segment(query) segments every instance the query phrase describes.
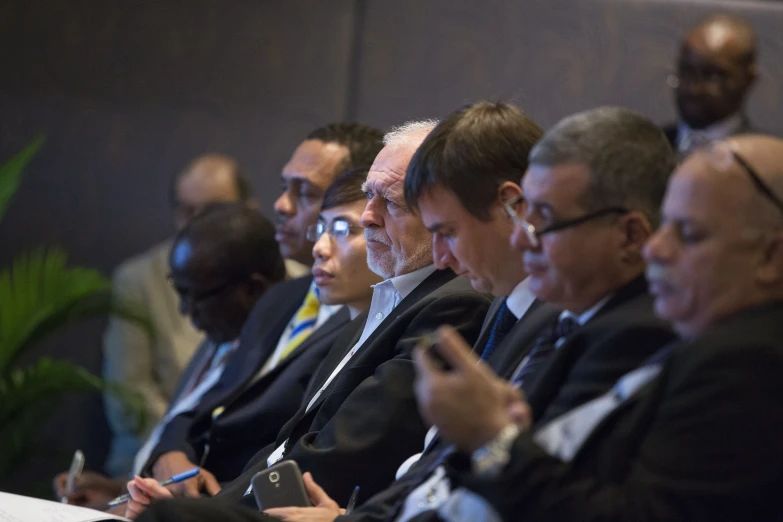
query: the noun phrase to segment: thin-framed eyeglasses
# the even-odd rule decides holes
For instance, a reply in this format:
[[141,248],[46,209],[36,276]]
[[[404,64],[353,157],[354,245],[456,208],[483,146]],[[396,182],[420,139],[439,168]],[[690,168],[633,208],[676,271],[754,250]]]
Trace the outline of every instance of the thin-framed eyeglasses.
[[186,301],[190,306],[194,306],[199,303],[220,294],[232,286],[247,280],[245,277],[232,279],[214,287],[196,294],[191,294],[190,291],[183,289],[177,285],[172,275],[168,275],[167,279],[169,283],[183,301]]
[[726,171],[734,163],[740,166],[750,179],[758,191],[779,210],[783,214],[783,202],[762,179],[758,173],[749,163],[744,157],[731,148],[729,144],[725,142],[712,142],[706,145],[705,150],[708,160],[713,167],[721,171]]
[[363,227],[356,225],[345,219],[336,219],[328,225],[325,221],[320,221],[313,225],[309,226],[306,233],[306,237],[309,241],[314,242],[318,241],[323,234],[326,233],[333,238],[338,239],[344,239],[351,235],[352,232],[363,230]]
[[542,235],[549,234],[578,226],[589,221],[611,214],[625,214],[630,211],[623,207],[609,207],[602,209],[574,218],[560,221],[539,229],[518,214],[517,209],[518,205],[525,200],[523,196],[516,196],[504,202],[504,209],[515,225],[525,231],[529,243],[535,248],[540,245],[540,238]]

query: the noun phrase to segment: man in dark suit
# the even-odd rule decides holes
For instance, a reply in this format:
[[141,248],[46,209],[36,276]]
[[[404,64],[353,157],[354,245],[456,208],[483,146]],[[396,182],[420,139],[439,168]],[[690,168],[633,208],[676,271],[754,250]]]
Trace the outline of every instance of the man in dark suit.
[[[254,454],[275,441],[278,431],[298,408],[308,383],[333,343],[341,328],[361,313],[369,309],[373,284],[381,281],[367,266],[365,241],[359,221],[367,200],[361,189],[367,173],[367,168],[357,168],[340,175],[325,192],[318,223],[311,226],[309,240],[319,240],[314,247],[314,282],[321,305],[334,306],[345,305],[314,334],[282,357],[272,357],[268,352],[275,348],[273,343],[257,342],[254,338],[242,339],[250,346],[268,346],[267,353],[254,354],[262,361],[266,361],[261,372],[257,373],[244,388],[232,389],[229,395],[212,396],[202,401],[198,409],[179,416],[176,421],[188,425],[188,433],[183,441],[178,435],[160,441],[155,450],[158,454],[179,450],[193,455],[193,460],[212,472],[219,482],[227,482],[237,477]],[[227,374],[227,382],[246,381],[241,374],[258,366],[244,358],[233,376]],[[247,331],[252,335],[260,330],[256,322],[268,316],[268,310],[256,309],[248,322]],[[277,306],[285,302],[285,294],[294,285],[281,285],[273,290],[269,302]],[[328,239],[333,237],[339,240],[333,247]]]
[[[258,302],[243,330],[240,355],[233,357],[220,380],[205,396],[198,410],[173,418],[160,438],[160,444],[142,468],[160,480],[195,467],[202,461],[207,450],[205,438],[209,436],[212,416],[221,412],[225,402],[244,390],[283,359],[283,355],[307,342],[300,352],[316,344],[330,345],[341,325],[348,321],[347,309],[341,312],[335,307],[321,307],[312,284],[312,276],[286,282],[270,290],[269,294]],[[308,264],[312,262],[312,242],[306,239],[307,228],[315,223],[325,191],[338,174],[349,168],[370,164],[382,146],[382,131],[357,123],[333,123],[313,130],[297,148],[282,170],[283,192],[276,202],[277,226],[276,238],[284,257]],[[209,480],[212,491],[219,487],[209,473],[202,473],[195,478],[177,485],[175,491],[196,497]],[[306,382],[292,388],[279,406],[281,424],[297,409]],[[219,480],[229,480],[241,473],[241,467],[231,469],[230,462],[219,473]],[[194,447],[188,439],[202,441]]]
[[756,57],[756,39],[753,29],[747,21],[735,15],[719,14],[710,17],[700,23],[688,33],[681,45],[677,66],[677,75],[670,77],[670,84],[674,87],[676,106],[679,119],[676,123],[666,126],[664,130],[674,150],[682,157],[708,142],[720,140],[733,135],[752,131],[752,126],[745,112],[746,99],[758,76]]
[[[270,222],[243,202],[214,204],[193,218],[174,238],[169,259],[170,284],[178,296],[181,313],[188,316],[198,330],[204,332],[207,338],[199,347],[175,388],[174,399],[165,416],[155,427],[140,454],[150,449],[169,423],[180,413],[193,409],[226,369],[228,362],[239,350],[237,340],[243,325],[254,306],[268,289],[284,278],[285,268],[274,238],[274,227]],[[65,479],[59,477],[55,484],[59,494],[68,498],[69,503],[83,505],[100,506],[123,491],[126,480],[113,480],[94,473],[85,473],[74,492],[65,491]]]
[[[556,520],[779,521],[783,515],[783,504],[779,492],[783,468],[783,419],[781,374],[783,370],[783,177],[779,167],[783,158],[783,139],[752,135],[727,140],[711,151],[693,154],[677,169],[663,203],[663,223],[644,248],[657,313],[672,322],[684,341],[667,347],[618,381],[612,392],[554,418],[532,431],[516,422],[530,413],[523,401],[502,405],[486,393],[500,388],[489,373],[471,375],[473,395],[483,398],[468,405],[451,400],[438,405],[427,399],[426,391],[438,395],[450,392],[424,357],[417,360],[422,372],[421,405],[471,459],[451,462],[450,477],[460,487],[458,499],[438,512],[446,520],[461,520],[460,509],[471,509],[472,518],[537,521]],[[464,427],[452,432],[455,416],[483,425],[480,434]],[[490,447],[496,457],[490,466],[480,467],[481,449]],[[456,360],[471,361],[468,350],[449,350]]]
[[[364,186],[368,204],[361,219],[367,241],[368,265],[386,280],[374,286],[370,312],[361,315],[343,331],[312,381],[299,410],[279,433],[276,443],[257,455],[242,476],[224,488],[219,498],[255,505],[249,490],[250,480],[255,473],[282,459],[295,460],[302,469],[313,474],[333,496],[347,499],[357,484],[368,497],[386,486],[403,460],[421,447],[426,429],[418,414],[413,394],[413,371],[410,353],[421,337],[444,323],[452,325],[468,339],[475,340],[490,302],[487,297],[472,290],[468,282],[448,270],[438,270],[431,263],[431,236],[419,218],[406,207],[403,195],[405,170],[417,147],[434,126],[434,122],[413,122],[394,130],[385,137],[385,146],[373,163]],[[128,515],[135,515],[153,498],[171,495],[148,479],[138,479],[128,485],[134,498],[128,505]]]

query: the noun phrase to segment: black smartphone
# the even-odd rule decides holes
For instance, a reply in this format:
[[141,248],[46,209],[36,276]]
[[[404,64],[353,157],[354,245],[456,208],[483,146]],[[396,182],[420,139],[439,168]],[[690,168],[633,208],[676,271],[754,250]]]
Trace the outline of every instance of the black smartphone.
[[278,463],[254,475],[252,482],[252,488],[258,508],[262,511],[266,509],[278,507],[308,507],[312,505],[307,494],[300,469],[295,461],[287,460]]

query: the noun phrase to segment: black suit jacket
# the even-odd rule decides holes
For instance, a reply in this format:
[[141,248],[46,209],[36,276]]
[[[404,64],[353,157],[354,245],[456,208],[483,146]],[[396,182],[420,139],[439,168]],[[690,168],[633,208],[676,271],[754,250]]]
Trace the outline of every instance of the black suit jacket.
[[487,498],[504,519],[530,521],[568,520],[593,521],[618,520],[649,521],[778,521],[783,519],[783,499],[780,495],[783,471],[783,302],[746,310],[694,340],[676,344],[660,375],[600,422],[569,464],[545,454],[526,433],[516,440],[511,461],[499,479],[482,481],[454,469],[453,476],[462,484]]
[[[603,394],[624,374],[637,366],[675,337],[669,325],[654,315],[652,302],[644,277],[639,276],[618,290],[590,320],[566,338],[542,373],[532,382],[525,384],[527,399],[531,406],[536,424],[541,423],[558,411],[567,410]],[[500,345],[490,361],[498,375],[509,378],[529,352],[534,342],[543,329],[552,326],[560,312],[547,303],[532,309],[519,321]],[[426,480],[441,457],[440,453],[447,447],[447,441],[442,441],[439,447],[425,454],[400,480],[361,506],[348,520],[388,520],[396,517],[404,499],[414,488]],[[425,513],[419,517],[424,520],[436,517],[434,513]]]
[[[274,351],[286,326],[301,305],[312,280],[311,276],[276,284],[259,301],[253,309],[243,329],[238,349],[230,358],[221,380],[201,399],[198,409],[176,416],[167,426],[147,465],[148,471],[160,455],[169,451],[184,451],[191,460],[212,472],[219,481],[230,481],[240,474],[251,457],[274,440],[280,428],[299,407],[307,385],[340,331],[349,321],[349,312],[344,307],[312,333],[308,338],[272,370],[254,382],[254,378]],[[224,407],[223,413],[213,421],[212,412],[219,407]]]
[[[275,444],[260,453],[242,476],[224,489],[220,497],[238,498],[243,495],[253,474],[266,467],[266,460],[274,447],[286,441],[285,458],[295,460],[303,471],[310,471],[318,483],[338,502],[345,503],[356,485],[360,485],[362,497],[367,498],[390,483],[398,466],[408,457],[421,449],[426,431],[418,412],[413,389],[415,373],[410,354],[419,337],[443,324],[451,324],[471,343],[475,341],[490,303],[489,298],[472,290],[468,281],[446,270],[434,272],[396,306],[326,389],[308,412],[306,407],[312,397],[355,343],[363,328],[366,314],[359,317],[343,331],[315,377],[300,409],[282,429]],[[247,502],[254,504],[251,495]]]

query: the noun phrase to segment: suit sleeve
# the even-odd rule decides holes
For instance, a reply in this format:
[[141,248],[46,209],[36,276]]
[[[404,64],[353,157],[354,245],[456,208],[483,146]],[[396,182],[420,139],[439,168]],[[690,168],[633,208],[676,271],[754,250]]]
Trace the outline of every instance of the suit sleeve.
[[[625,476],[611,481],[597,477],[594,470],[584,471],[551,457],[535,444],[529,434],[522,434],[515,443],[512,460],[498,480],[480,480],[466,473],[457,479],[465,486],[483,496],[504,519],[517,519],[529,522],[556,520],[653,522],[657,520],[678,521],[755,520],[753,512],[776,496],[773,487],[779,479],[783,458],[783,409],[779,408],[783,397],[780,376],[783,371],[783,358],[770,347],[748,347],[731,351],[708,347],[714,355],[702,357],[677,376],[670,372],[659,405],[639,443],[631,449]],[[608,439],[619,445],[619,439]]]
[[[103,340],[103,376],[105,380],[119,384],[140,394],[147,409],[147,425],[151,426],[158,422],[164,414],[167,406],[167,400],[155,379],[153,365],[153,341],[144,329],[128,321],[113,316],[109,321]],[[131,414],[115,396],[107,393],[104,397],[105,410],[114,438],[106,467],[111,475],[125,474],[131,467],[133,456],[140,446],[138,430]],[[113,278],[113,297],[119,301],[138,303],[142,305],[146,303],[144,290],[127,267],[119,267]]]
[[[318,483],[340,504],[345,504],[356,484],[362,484],[360,502],[384,488],[393,481],[396,469],[408,456],[421,450],[426,430],[419,415],[413,389],[415,375],[411,352],[419,336],[445,323],[455,327],[469,343],[474,343],[489,305],[489,299],[474,293],[462,293],[441,297],[426,305],[410,323],[395,347],[396,356],[378,366],[373,375],[363,380],[346,398],[335,411],[326,413],[327,420],[318,430],[306,434],[297,441],[288,456],[299,463],[303,471],[310,471]],[[323,406],[313,425],[318,426],[319,418],[324,412]]]

